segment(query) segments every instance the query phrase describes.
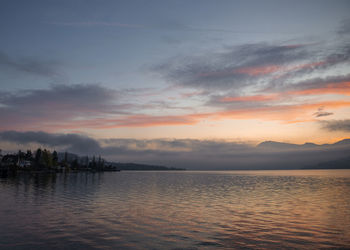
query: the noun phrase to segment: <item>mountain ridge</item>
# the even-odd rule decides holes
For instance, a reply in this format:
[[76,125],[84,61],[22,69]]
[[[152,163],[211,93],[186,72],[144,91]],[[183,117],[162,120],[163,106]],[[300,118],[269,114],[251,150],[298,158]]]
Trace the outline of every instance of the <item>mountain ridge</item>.
[[317,144],[309,142],[307,142],[303,144],[297,144],[289,143],[274,141],[265,141],[260,143],[256,146],[257,148],[266,149],[277,149],[281,150],[286,149],[296,149],[315,148],[329,147],[336,146],[345,146],[350,145],[350,139],[346,138],[331,144]]

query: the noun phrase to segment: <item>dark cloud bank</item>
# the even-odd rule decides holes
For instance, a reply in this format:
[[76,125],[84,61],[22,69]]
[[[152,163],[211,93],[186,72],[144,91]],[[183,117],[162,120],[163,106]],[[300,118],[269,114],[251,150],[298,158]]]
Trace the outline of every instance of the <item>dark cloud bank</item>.
[[321,121],[321,124],[323,128],[328,130],[331,131],[343,131],[350,132],[350,120],[330,120],[328,121]]
[[76,134],[53,134],[42,132],[26,132],[6,131],[0,133],[0,141],[5,141],[19,144],[23,149],[31,143],[36,143],[44,147],[57,148],[82,155],[100,154],[107,159],[113,161],[158,164],[175,167],[180,167],[190,169],[216,169],[220,170],[231,169],[295,169],[317,164],[322,162],[334,160],[347,157],[350,151],[350,139],[344,140],[334,144],[319,145],[308,143],[301,145],[272,142],[264,142],[256,146],[239,143],[219,141],[184,139],[170,140],[161,139],[147,140],[125,139],[112,139],[96,140],[92,138]]
[[10,92],[0,91],[0,116],[2,119],[0,126],[1,130],[16,129],[21,129],[25,124],[34,128],[45,126],[54,126],[60,123],[68,122],[78,118],[93,118],[105,115],[110,115],[123,114],[130,109],[133,105],[118,102],[120,94],[115,90],[106,88],[98,84],[78,84],[70,85],[59,84],[52,85],[47,89],[41,89],[25,90],[14,92]]

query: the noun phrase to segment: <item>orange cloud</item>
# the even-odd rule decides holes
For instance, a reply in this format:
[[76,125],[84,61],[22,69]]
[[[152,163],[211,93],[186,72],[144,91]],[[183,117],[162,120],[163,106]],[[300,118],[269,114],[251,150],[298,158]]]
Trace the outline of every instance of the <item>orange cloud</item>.
[[141,115],[123,116],[119,118],[99,118],[76,121],[67,122],[60,124],[52,124],[52,126],[61,129],[84,128],[103,129],[123,127],[142,127],[165,126],[188,125],[192,125],[198,123],[201,116],[204,117],[203,115],[196,115],[191,115],[165,116]]
[[204,77],[223,76],[228,76],[238,74],[244,74],[252,76],[256,76],[261,75],[273,73],[280,70],[282,66],[274,65],[268,65],[266,66],[248,67],[244,67],[236,69],[224,71],[220,71],[210,72],[201,73],[197,76]]
[[315,120],[312,117],[312,113],[320,107],[326,107],[324,108],[334,109],[346,107],[350,107],[350,102],[342,101],[332,101],[328,102],[322,102],[306,104],[290,105],[269,106],[263,107],[252,108],[236,110],[231,110],[217,113],[212,115],[214,119],[250,119],[273,120],[279,120],[288,123],[302,122]]
[[286,92],[286,94],[293,95],[311,95],[330,94],[335,94],[346,95],[350,95],[350,82],[342,82],[340,83],[330,83],[326,85],[327,86],[321,88],[317,88],[301,90],[292,91]]
[[282,67],[277,65],[269,65],[265,66],[253,67],[248,67],[240,68],[235,70],[236,73],[246,74],[252,76],[262,75],[274,73],[275,72],[281,70]]
[[61,124],[54,123],[51,127],[58,129],[73,129],[82,128],[105,129],[124,127],[143,127],[166,126],[171,126],[194,125],[204,120],[215,121],[229,119],[247,120],[252,119],[266,120],[270,121],[273,120],[282,121],[285,123],[296,123],[301,122],[314,121],[313,113],[320,107],[324,107],[328,109],[335,109],[339,108],[350,107],[350,102],[342,101],[332,101],[328,102],[323,102],[294,105],[288,105],[270,106],[223,111],[203,113],[182,115],[166,116],[142,115],[125,116],[118,118],[102,118],[68,122]]
[[289,66],[269,65],[265,66],[251,67],[246,67],[237,69],[233,72],[254,76],[263,75],[274,73],[279,71],[284,72],[288,72],[297,70],[302,69],[313,68],[319,66],[320,66],[326,63],[326,61],[318,61],[320,62],[316,62],[304,64]]
[[274,94],[260,95],[245,96],[233,97],[224,97],[219,100],[221,102],[257,102],[270,101],[274,100],[279,99],[279,94],[275,93]]
[[222,103],[239,102],[258,102],[273,101],[282,99],[283,97],[290,96],[316,95],[331,94],[347,95],[350,96],[350,82],[342,82],[338,83],[329,83],[324,86],[320,88],[312,88],[301,90],[286,91],[286,92],[266,94],[262,95],[241,96],[235,97],[231,97],[229,96],[220,98],[218,101]]

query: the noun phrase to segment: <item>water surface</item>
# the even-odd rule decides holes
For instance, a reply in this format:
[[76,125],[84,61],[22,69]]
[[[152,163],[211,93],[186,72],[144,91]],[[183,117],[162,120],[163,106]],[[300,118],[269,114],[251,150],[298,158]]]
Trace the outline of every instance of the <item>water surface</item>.
[[262,249],[281,248],[302,248],[306,249],[333,248],[350,248],[350,170],[295,170],[291,171],[214,171],[145,172],[85,173],[46,175],[22,174],[14,178],[0,178],[0,249],[109,249],[113,248],[132,249],[171,249],[258,248]]

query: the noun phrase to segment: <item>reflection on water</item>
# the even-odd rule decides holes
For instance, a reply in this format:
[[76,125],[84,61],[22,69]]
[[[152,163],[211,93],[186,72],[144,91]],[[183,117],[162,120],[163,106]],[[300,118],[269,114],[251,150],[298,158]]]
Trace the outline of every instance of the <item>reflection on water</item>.
[[191,249],[236,248],[324,248],[350,248],[350,170],[311,170],[295,171],[237,171],[215,172],[124,172],[91,174],[93,173],[79,173],[48,175],[37,175],[23,174],[16,177],[0,178],[0,249],[49,249],[76,248],[80,249],[103,248],[143,249],[147,248],[158,249],[187,248]]

